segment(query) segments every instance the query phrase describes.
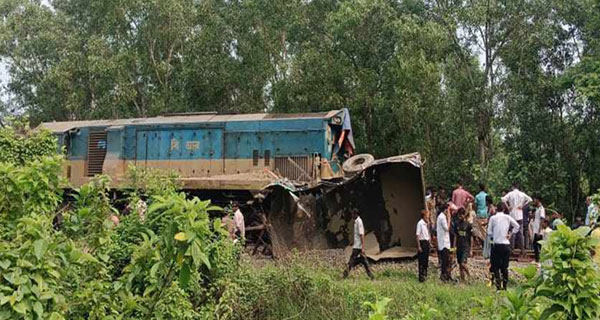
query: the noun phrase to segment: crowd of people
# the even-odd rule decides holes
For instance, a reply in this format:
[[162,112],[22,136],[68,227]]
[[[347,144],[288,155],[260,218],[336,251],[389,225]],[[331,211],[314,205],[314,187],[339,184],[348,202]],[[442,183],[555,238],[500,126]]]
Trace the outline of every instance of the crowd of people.
[[[492,197],[487,191],[485,185],[480,184],[478,193],[474,196],[459,182],[449,197],[444,188],[427,188],[425,200],[426,208],[420,211],[421,217],[416,226],[416,235],[418,255],[418,278],[420,282],[425,282],[428,274],[429,258],[432,252],[437,253],[441,280],[445,282],[456,282],[452,275],[454,260],[458,266],[460,281],[466,281],[471,277],[467,261],[472,256],[474,247],[481,249],[482,256],[488,260],[490,278],[498,290],[505,290],[508,282],[508,270],[511,253],[517,249],[521,258],[525,258],[526,250],[533,249],[535,262],[540,263],[541,240],[546,240],[551,232],[564,223],[562,214],[554,210],[548,215],[542,197],[536,194],[532,197],[519,189],[517,184],[513,184],[511,191],[503,190],[499,201],[495,205]],[[361,264],[370,278],[374,278],[365,253],[365,228],[358,210],[354,208],[351,212],[354,223],[353,250],[343,275],[345,279],[354,267]],[[237,242],[246,238],[246,228],[244,218],[238,203],[234,202],[230,209],[224,210],[222,222],[232,240]],[[586,214],[575,217],[571,230],[585,225],[594,229],[599,222],[600,210],[590,197],[586,197]],[[129,204],[125,210],[127,214],[135,212],[142,222],[146,219],[147,204],[142,198],[134,205]],[[115,225],[119,225],[119,217],[113,214],[110,219]]]
[[[426,209],[421,211],[421,218],[417,224],[416,229],[418,256],[418,269],[419,281],[423,282],[427,278],[429,259],[432,247],[436,248],[440,270],[441,281],[455,281],[452,275],[454,256],[459,268],[461,282],[467,280],[470,276],[467,261],[473,254],[473,247],[478,246],[481,250],[483,257],[489,260],[491,279],[499,290],[505,290],[508,282],[508,270],[511,253],[517,249],[521,258],[525,258],[526,250],[533,249],[535,261],[539,263],[541,247],[540,240],[545,240],[558,225],[564,223],[562,214],[553,210],[548,215],[540,195],[530,196],[519,189],[517,184],[513,184],[512,189],[503,191],[499,202],[495,203],[483,184],[479,184],[479,192],[474,196],[459,182],[449,197],[444,188],[428,188],[426,194]],[[571,227],[576,228],[585,225],[593,227],[598,223],[599,208],[587,197],[585,217],[579,216]]]

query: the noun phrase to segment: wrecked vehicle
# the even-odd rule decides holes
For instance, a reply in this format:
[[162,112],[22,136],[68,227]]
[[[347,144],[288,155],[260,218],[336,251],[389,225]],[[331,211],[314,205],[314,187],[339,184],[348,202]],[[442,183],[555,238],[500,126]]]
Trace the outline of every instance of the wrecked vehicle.
[[357,208],[361,211],[367,233],[368,255],[372,258],[401,256],[415,253],[414,229],[419,217],[419,210],[424,208],[424,195],[422,165],[419,153],[376,160],[370,155],[354,155],[355,150],[349,110],[344,109],[318,113],[288,114],[223,114],[213,113],[174,114],[151,118],[59,122],[42,123],[41,127],[53,132],[59,140],[59,152],[65,152],[66,159],[63,174],[72,187],[79,187],[97,174],[110,175],[114,190],[128,188],[127,171],[130,166],[175,170],[185,191],[224,206],[234,200],[247,205],[242,207],[250,233],[249,240],[263,243],[270,242],[276,255],[281,255],[293,248],[339,248],[348,245],[351,238],[352,223],[348,209]]
[[337,183],[321,183],[314,185],[297,186],[288,180],[282,180],[271,184],[264,189],[257,198],[266,213],[272,229],[271,236],[274,253],[282,255],[294,248],[300,249],[317,248],[343,248],[351,244],[353,224],[349,209],[358,208],[366,230],[366,255],[373,260],[392,258],[412,257],[416,255],[416,240],[413,232],[420,217],[419,211],[425,207],[421,157],[417,153],[376,160],[362,164],[362,168]]

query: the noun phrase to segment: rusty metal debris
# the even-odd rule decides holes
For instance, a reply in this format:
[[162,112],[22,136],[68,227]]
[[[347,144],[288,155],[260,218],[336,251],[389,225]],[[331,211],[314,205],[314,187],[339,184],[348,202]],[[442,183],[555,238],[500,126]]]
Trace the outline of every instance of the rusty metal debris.
[[269,226],[269,237],[272,244],[272,251],[275,256],[281,256],[292,250],[339,248],[343,248],[349,245],[353,228],[353,223],[349,211],[352,207],[360,210],[367,234],[367,256],[375,260],[412,256],[416,255],[416,244],[413,230],[419,218],[419,211],[425,207],[423,175],[421,158],[418,153],[404,155],[371,161],[351,176],[337,181],[322,181],[312,184],[300,183],[286,179],[280,179],[266,186],[256,195],[252,206],[265,213],[265,225]]

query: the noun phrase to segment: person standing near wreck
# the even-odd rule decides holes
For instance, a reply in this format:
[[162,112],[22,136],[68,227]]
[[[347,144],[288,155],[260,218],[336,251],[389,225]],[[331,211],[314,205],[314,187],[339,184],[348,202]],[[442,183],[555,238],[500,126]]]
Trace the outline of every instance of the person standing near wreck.
[[473,201],[474,199],[473,195],[464,189],[461,181],[459,181],[456,188],[452,193],[452,203],[458,207],[459,208],[465,208],[467,202]]
[[450,240],[450,211],[449,206],[447,203],[439,214],[436,222],[438,250],[438,259],[441,261],[440,278],[443,281],[450,281],[452,280],[450,272],[450,249],[451,245]]
[[587,204],[585,220],[585,225],[594,228],[595,226],[598,222],[599,211],[597,205],[595,204],[590,196],[589,195],[586,199],[586,206]]
[[347,278],[352,268],[359,264],[363,265],[369,278],[374,279],[374,277],[370,269],[365,253],[365,237],[364,226],[359,212],[356,208],[352,210],[352,217],[354,220],[354,240],[352,252],[346,269],[343,274],[343,278]]
[[475,202],[477,218],[482,219],[487,219],[488,217],[488,210],[489,205],[487,200],[488,196],[485,185],[481,182],[479,185],[480,192],[475,196]]
[[546,218],[545,209],[542,203],[541,195],[537,194],[534,197],[534,203],[536,208],[532,224],[533,228],[533,245],[535,257],[535,261],[539,263],[540,259],[541,245],[539,241],[543,240],[543,220]]
[[418,257],[418,274],[419,282],[423,282],[426,280],[428,268],[430,248],[430,239],[431,241],[429,230],[429,218],[430,214],[428,210],[424,209],[420,211],[422,219],[417,223],[416,234],[417,239]]
[[509,260],[511,252],[510,239],[512,234],[519,232],[520,224],[515,219],[501,211],[500,211],[490,218],[487,232],[491,237],[493,243],[491,251],[491,265],[495,280],[497,290],[506,290],[508,281],[508,274]]
[[235,231],[234,232],[236,236],[239,240],[244,239],[245,239],[245,224],[244,217],[240,209],[239,208],[239,204],[236,202],[234,202],[232,208],[234,212],[234,214],[233,218]]
[[472,255],[472,224],[468,221],[467,216],[466,210],[464,208],[460,208],[457,213],[459,220],[456,226],[457,232],[456,242],[455,246],[457,249],[457,260],[459,265],[460,271],[460,278],[463,283],[466,279],[466,277],[470,277],[470,273],[468,269],[467,263],[468,257]]
[[502,201],[508,209],[512,218],[517,221],[518,225],[519,225],[518,232],[513,232],[514,239],[511,239],[511,243],[514,249],[518,246],[520,250],[520,256],[523,257],[525,256],[524,244],[524,236],[523,207],[527,204],[532,201],[531,197],[518,189],[518,183],[513,183],[512,190],[502,197]]
[[[436,207],[437,211],[436,212],[438,213],[444,210],[443,207],[447,204],[448,200],[447,193],[446,195],[446,190],[443,186],[439,186],[436,198]],[[438,215],[434,215],[435,218]]]

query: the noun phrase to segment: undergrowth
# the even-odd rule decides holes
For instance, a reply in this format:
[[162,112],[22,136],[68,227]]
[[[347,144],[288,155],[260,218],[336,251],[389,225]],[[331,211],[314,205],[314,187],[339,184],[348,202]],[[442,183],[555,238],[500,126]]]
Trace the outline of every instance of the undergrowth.
[[231,297],[231,301],[220,301],[232,306],[234,313],[232,319],[369,319],[377,303],[389,298],[389,302],[384,307],[387,318],[376,317],[372,319],[481,319],[477,314],[473,314],[469,311],[478,305],[476,298],[489,297],[494,300],[502,298],[482,283],[467,285],[442,284],[436,278],[424,283],[419,283],[415,273],[384,269],[380,270],[375,281],[370,280],[363,274],[344,280],[341,279],[341,270],[300,257],[295,256],[286,261],[274,262],[258,268],[247,263],[243,263],[235,278],[224,284],[225,290],[224,296]]

